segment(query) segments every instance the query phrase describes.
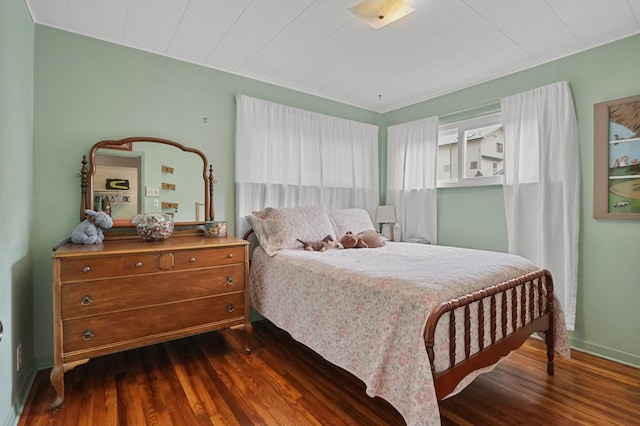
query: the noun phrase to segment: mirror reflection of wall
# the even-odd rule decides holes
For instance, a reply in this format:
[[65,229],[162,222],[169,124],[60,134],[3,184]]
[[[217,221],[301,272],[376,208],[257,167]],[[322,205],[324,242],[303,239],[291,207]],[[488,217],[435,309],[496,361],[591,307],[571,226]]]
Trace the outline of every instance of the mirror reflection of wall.
[[[174,221],[181,222],[195,221],[195,203],[204,202],[203,195],[203,185],[198,182],[203,182],[203,163],[200,157],[191,153],[185,153],[173,146],[154,143],[136,142],[133,147],[134,151],[143,152],[143,183],[142,192],[146,195],[146,188],[159,188],[160,192],[159,196],[144,196],[144,212],[159,212],[173,214]],[[176,205],[177,207],[166,207]],[[157,202],[161,206],[156,206]]]

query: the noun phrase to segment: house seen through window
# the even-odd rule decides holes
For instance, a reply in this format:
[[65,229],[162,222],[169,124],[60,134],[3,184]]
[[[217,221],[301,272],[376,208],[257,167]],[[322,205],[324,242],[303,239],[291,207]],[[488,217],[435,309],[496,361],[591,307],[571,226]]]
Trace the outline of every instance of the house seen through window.
[[504,166],[504,135],[500,112],[439,126],[438,141],[438,187],[496,184],[501,184],[503,180]]

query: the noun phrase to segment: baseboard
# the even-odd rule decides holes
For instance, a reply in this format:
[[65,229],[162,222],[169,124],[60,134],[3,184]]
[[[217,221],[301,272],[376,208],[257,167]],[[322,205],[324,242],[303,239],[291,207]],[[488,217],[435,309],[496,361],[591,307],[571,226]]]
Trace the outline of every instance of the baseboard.
[[53,355],[49,357],[46,357],[42,359],[36,361],[36,369],[37,371],[45,369],[52,368],[54,363]]
[[16,393],[12,405],[3,422],[3,426],[15,426],[18,422],[25,405],[38,370],[33,369]]
[[577,350],[583,352],[606,359],[640,369],[640,355],[625,352],[588,342],[587,342],[570,337],[569,340],[570,346],[572,350]]
[[12,426],[16,425],[18,421],[22,410],[21,409],[19,413],[16,413],[16,411],[13,406],[12,406],[7,412],[2,424],[4,426]]
[[250,322],[254,322],[259,321],[265,319],[263,316],[252,308],[250,308]]

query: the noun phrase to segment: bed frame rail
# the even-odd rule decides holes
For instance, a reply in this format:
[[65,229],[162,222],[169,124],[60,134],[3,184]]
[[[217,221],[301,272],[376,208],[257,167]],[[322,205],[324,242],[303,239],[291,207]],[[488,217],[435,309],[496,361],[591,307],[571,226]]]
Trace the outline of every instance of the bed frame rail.
[[[554,309],[553,280],[548,270],[540,270],[440,304],[427,318],[424,336],[426,349],[430,362],[438,400],[441,400],[453,391],[463,378],[475,370],[492,365],[508,354],[522,345],[531,334],[544,331],[547,350],[547,371],[549,375],[554,375],[554,328],[553,315]],[[436,373],[434,347],[436,327],[441,318],[448,314],[449,320],[449,367],[443,371]],[[456,312],[457,308],[462,308],[464,319],[464,357],[456,363],[456,359],[462,356],[457,354],[458,346],[456,340]],[[471,337],[472,333],[471,308],[476,303],[478,319],[476,329],[478,351],[471,355]],[[485,318],[489,318],[490,344],[485,346]],[[498,299],[501,303],[501,314],[496,313]],[[510,310],[511,330],[508,326],[508,314]],[[485,305],[489,306],[489,314],[485,315]],[[499,327],[502,335],[497,336]]]

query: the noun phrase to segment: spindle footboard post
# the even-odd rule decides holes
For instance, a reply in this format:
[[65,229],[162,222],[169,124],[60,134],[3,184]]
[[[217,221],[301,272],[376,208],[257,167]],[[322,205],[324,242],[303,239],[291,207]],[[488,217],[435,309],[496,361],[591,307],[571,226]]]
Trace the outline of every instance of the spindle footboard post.
[[[437,398],[441,400],[454,390],[458,383],[471,372],[494,364],[509,353],[522,345],[530,335],[536,332],[544,332],[547,349],[547,371],[549,375],[554,375],[554,309],[553,280],[548,270],[539,270],[520,277],[441,303],[431,312],[426,321],[424,336],[425,347],[431,366]],[[443,318],[449,318],[448,333],[449,345],[441,345],[449,348],[448,367],[441,371],[436,371],[436,354],[434,349],[437,324]],[[459,308],[463,308],[462,324],[464,339],[464,354],[457,355],[456,335],[457,331],[456,316],[454,311]],[[478,341],[476,352],[471,353],[470,345],[472,330],[477,331]],[[477,305],[478,319],[477,324],[471,324],[470,311],[473,304]],[[489,321],[490,337],[491,343],[485,346],[484,339],[486,321]],[[484,300],[488,299],[490,310],[485,320]],[[495,308],[498,300],[501,304],[500,312]],[[500,337],[496,333],[498,328],[502,332]],[[511,314],[511,322],[506,318]],[[456,359],[462,359],[456,363]]]

